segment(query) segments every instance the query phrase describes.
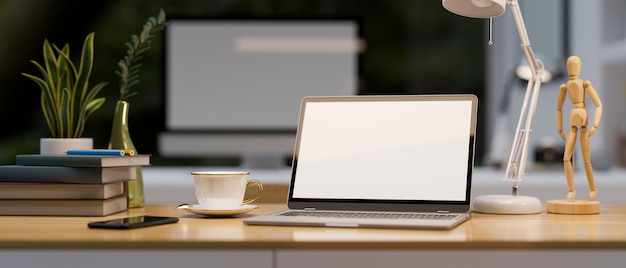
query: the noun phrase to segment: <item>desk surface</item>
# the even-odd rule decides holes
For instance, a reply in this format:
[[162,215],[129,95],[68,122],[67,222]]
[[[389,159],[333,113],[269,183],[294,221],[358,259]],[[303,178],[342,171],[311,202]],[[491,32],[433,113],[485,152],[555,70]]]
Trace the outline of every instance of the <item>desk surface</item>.
[[[175,209],[175,205],[150,205],[105,217],[44,217],[0,216],[0,248],[7,249],[539,249],[626,249],[626,205],[602,205],[600,215],[558,215],[545,213],[532,215],[490,215],[473,213],[471,219],[454,229],[446,231],[365,229],[343,228],[252,226],[243,225],[242,218],[285,209],[284,205],[274,204],[260,204],[258,209],[250,213],[230,218],[211,218]],[[146,214],[181,217],[179,223],[131,230],[88,229],[87,222]]]

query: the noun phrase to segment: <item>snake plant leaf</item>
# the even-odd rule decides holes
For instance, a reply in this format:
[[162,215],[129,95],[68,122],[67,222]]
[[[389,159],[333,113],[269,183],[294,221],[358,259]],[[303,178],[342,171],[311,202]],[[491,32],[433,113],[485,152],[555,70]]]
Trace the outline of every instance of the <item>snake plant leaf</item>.
[[46,121],[50,132],[53,137],[56,137],[54,133],[57,133],[57,126],[54,120],[55,117],[53,115],[52,107],[46,103],[46,98],[43,93],[40,98],[40,100],[44,117]]
[[[59,80],[55,86],[57,89],[61,89],[74,82],[74,77],[76,77],[76,69],[74,64],[69,57],[70,55],[69,45],[65,44],[60,50],[56,45],[52,45],[57,54],[57,69]],[[69,89],[72,90],[72,88]]]
[[101,97],[93,100],[87,104],[85,109],[86,113],[85,117],[87,118],[95,111],[101,107],[105,101],[105,98]]
[[62,70],[60,69],[66,70],[71,72],[72,77],[77,77],[78,73],[78,72],[75,65],[71,59],[70,60],[69,47],[68,49],[65,45],[63,49],[57,49],[57,50],[59,57],[59,69]]
[[[45,81],[38,77],[28,74],[23,73],[21,74],[38,84],[42,91],[41,97],[40,99],[41,105],[43,109],[44,117],[47,123],[50,133],[57,133],[56,128],[57,130],[57,125],[54,119],[56,114],[55,105],[49,105],[55,101],[52,96],[48,85]],[[55,136],[55,134],[52,135]]]
[[64,44],[64,46],[63,47],[59,49],[56,45],[53,44],[53,46],[58,53],[61,54],[69,56],[70,54],[70,49],[69,44]]
[[72,98],[71,93],[69,88],[63,88],[61,92],[59,104],[58,108],[60,112],[60,116],[58,118],[59,122],[58,123],[59,126],[58,131],[58,136],[62,137],[66,136],[65,133],[71,134],[73,127],[72,116],[73,110],[72,112],[73,107],[69,106],[70,100]]
[[[39,70],[43,78],[43,79],[47,81],[48,79],[47,71],[37,62],[32,60],[30,62]],[[27,76],[29,76],[28,74],[22,73],[22,75]],[[31,76],[33,75],[29,75]]]
[[46,73],[46,78],[49,79],[49,83],[55,84],[56,85],[58,81],[57,82],[58,74],[58,69],[57,71],[58,64],[56,56],[54,51],[51,45],[47,39],[44,40],[43,51],[44,61]]
[[43,92],[46,92],[48,88],[48,83],[42,79],[33,75],[22,73],[22,75],[30,79],[36,83],[40,86]]
[[96,110],[100,108],[105,99],[100,97],[97,102],[93,101],[95,97],[100,91],[108,83],[100,83],[90,90],[84,100],[80,103],[81,111],[79,114],[79,122],[85,122],[90,115]]
[[29,74],[22,73],[22,75],[23,75],[28,78],[35,82],[37,84],[38,84],[42,91],[42,96],[46,96],[46,98],[50,100],[54,99],[54,96],[51,91],[48,83],[40,78]]
[[95,97],[101,90],[102,88],[108,84],[103,82],[97,85],[90,90],[87,95],[84,102],[80,104],[84,106],[86,110],[88,106],[88,103],[92,101]]
[[40,78],[29,74],[21,73],[26,77],[38,84],[42,91],[41,96],[41,103],[44,114],[49,125],[53,122],[54,126],[50,126],[51,129],[56,129],[56,122],[50,118],[56,118],[57,112],[56,105],[54,105],[56,97],[53,90],[50,88],[48,83]]
[[[73,81],[73,77],[75,77],[75,68],[73,62],[69,58],[70,49],[69,51],[69,45],[65,44],[60,50],[56,45],[53,45],[53,49],[57,52],[57,60],[56,58],[57,65],[57,80],[54,88],[59,89],[67,88]],[[73,93],[70,87],[70,94],[73,95]],[[69,105],[72,105],[71,101]]]
[[80,102],[82,103],[86,96],[88,88],[88,81],[90,77],[93,65],[93,59],[94,39],[95,33],[90,33],[85,39],[82,50],[80,63],[78,71],[77,80],[75,86],[75,90],[80,91]]
[[79,115],[79,124],[74,135],[77,137],[81,136],[84,130],[84,126],[87,119],[97,110],[102,106],[105,101],[105,98],[101,97],[102,98],[98,98],[91,101],[85,105],[84,114]]
[[[63,78],[62,83],[56,86],[56,88],[68,88],[72,97],[68,103],[71,107],[75,107],[76,100],[75,99],[77,89],[75,85],[76,81],[76,77],[78,76],[78,72],[74,63],[69,57],[69,52],[69,48],[65,50],[65,47],[62,54],[60,49],[59,54],[59,70],[63,72]],[[73,121],[73,115],[72,118]]]
[[[60,58],[59,56],[58,76],[54,85],[53,88],[62,90],[67,87],[68,84],[72,83],[72,78],[71,80],[72,73],[65,59],[64,60],[62,56]],[[60,95],[58,99],[62,99]]]

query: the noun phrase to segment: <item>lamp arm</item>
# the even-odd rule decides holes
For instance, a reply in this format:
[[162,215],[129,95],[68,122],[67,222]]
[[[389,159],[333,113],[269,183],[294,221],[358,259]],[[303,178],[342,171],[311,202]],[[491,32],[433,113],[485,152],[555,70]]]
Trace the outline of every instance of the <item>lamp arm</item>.
[[523,180],[531,132],[541,85],[541,75],[544,69],[543,64],[537,60],[532,50],[519,5],[518,0],[511,0],[507,2],[511,7],[512,12],[521,40],[521,48],[528,63],[531,70],[532,78],[529,79],[518,123],[504,180],[513,182],[513,195],[517,195],[519,185]]
[[521,48],[525,57],[525,58],[529,65],[534,80],[536,78],[535,76],[539,71],[539,64],[532,50],[527,32],[519,4],[517,0],[509,0],[508,4],[511,8],[512,13],[520,37],[521,43]]

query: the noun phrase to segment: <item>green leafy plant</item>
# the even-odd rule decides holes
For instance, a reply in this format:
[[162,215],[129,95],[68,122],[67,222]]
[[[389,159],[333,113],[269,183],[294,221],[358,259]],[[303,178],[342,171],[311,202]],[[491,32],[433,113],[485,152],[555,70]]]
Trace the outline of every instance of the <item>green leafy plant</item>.
[[89,33],[84,40],[78,68],[70,58],[70,46],[66,44],[60,48],[44,39],[43,48],[43,65],[35,61],[31,61],[41,73],[41,77],[24,73],[21,74],[38,84],[42,91],[41,96],[41,107],[52,137],[57,138],[81,138],[87,118],[103,105],[105,98],[96,98],[97,93],[108,83],[102,82],[89,89],[89,81],[93,67],[94,55],[94,33]]
[[151,49],[151,40],[154,36],[154,34],[162,30],[166,24],[165,12],[161,9],[157,18],[150,17],[145,24],[142,31],[139,35],[131,35],[131,42],[125,43],[128,48],[127,54],[123,59],[119,61],[118,65],[120,69],[116,73],[120,78],[120,101],[125,101],[130,97],[138,94],[138,91],[130,91],[131,87],[139,83],[139,70],[142,65],[139,61],[143,58],[142,54]]

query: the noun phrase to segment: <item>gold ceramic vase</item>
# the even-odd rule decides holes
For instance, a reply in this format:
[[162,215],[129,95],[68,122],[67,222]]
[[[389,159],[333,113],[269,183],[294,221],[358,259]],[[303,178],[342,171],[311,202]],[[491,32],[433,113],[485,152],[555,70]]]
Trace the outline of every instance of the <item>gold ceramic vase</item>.
[[[125,101],[118,101],[116,107],[112,127],[109,145],[109,149],[119,149],[134,150],[137,154],[136,149],[131,139],[128,128],[128,119],[129,103]],[[142,170],[140,166],[136,166],[136,179],[127,182],[127,189],[129,201],[128,206],[130,208],[134,208],[143,207],[145,203],[142,174]]]

